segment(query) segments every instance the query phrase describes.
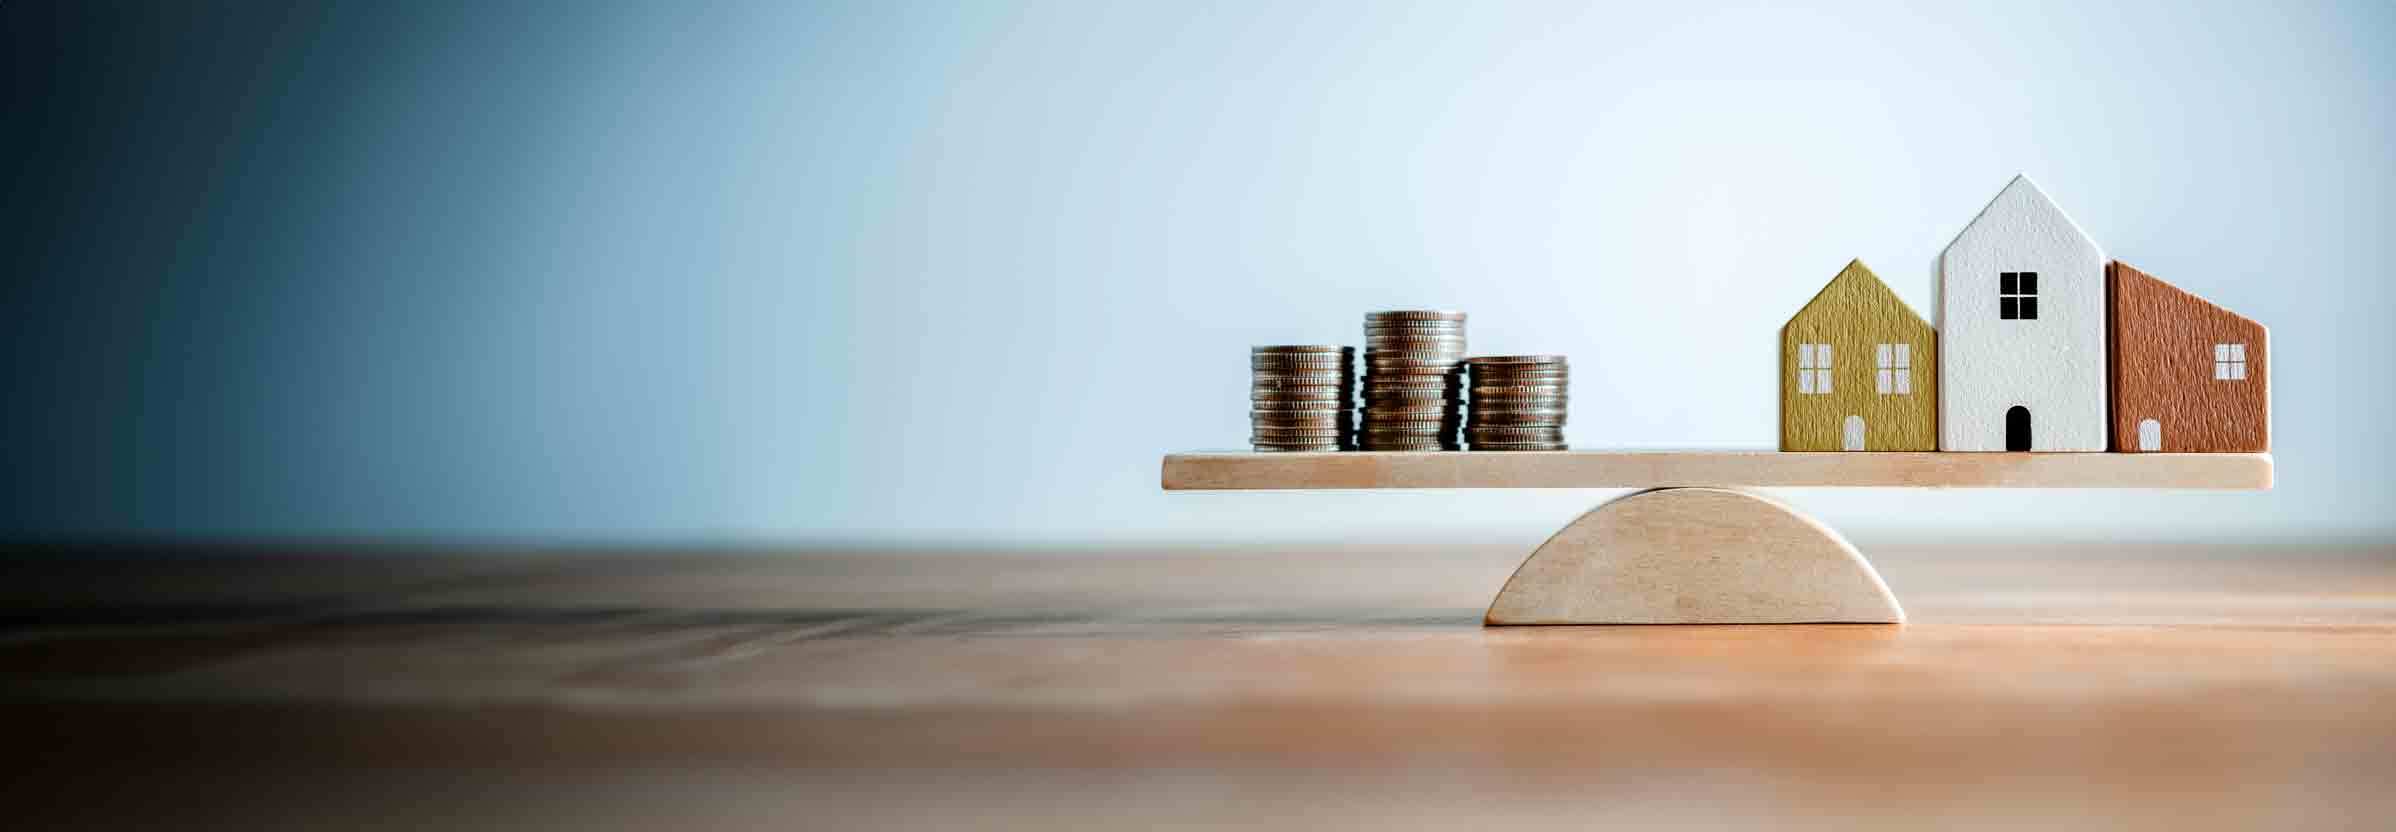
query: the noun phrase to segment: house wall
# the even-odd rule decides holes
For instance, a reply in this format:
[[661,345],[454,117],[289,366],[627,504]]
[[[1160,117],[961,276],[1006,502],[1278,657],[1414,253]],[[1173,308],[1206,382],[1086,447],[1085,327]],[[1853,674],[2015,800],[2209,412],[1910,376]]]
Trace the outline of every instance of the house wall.
[[[1850,414],[1862,416],[1866,422],[1865,451],[1928,451],[1937,448],[1938,350],[1936,331],[1858,263],[1852,265],[1784,326],[1781,333],[1781,449],[1785,451],[1842,451],[1845,419]],[[1875,347],[1882,342],[1911,344],[1911,395],[1882,395],[1877,392]],[[1827,343],[1833,346],[1832,393],[1825,395],[1802,395],[1796,378],[1799,367],[1798,344]]]
[[[2149,417],[2160,421],[2162,452],[2262,452],[2270,450],[2268,329],[2122,263],[2108,265],[2111,300],[2112,449],[2117,451],[2138,452],[2138,424]],[[2214,344],[2244,343],[2245,380],[2217,380]]]
[[[1950,244],[1941,257],[1941,293],[1938,328],[1943,345],[1939,415],[1940,449],[1951,451],[2004,451],[2006,414],[2013,405],[2027,406],[2033,415],[2033,451],[2103,451],[2108,447],[2105,277],[2102,251],[2025,178],[2017,178]],[[2039,311],[2037,320],[1999,320],[1999,274],[2005,271],[2036,271],[2039,275]]]

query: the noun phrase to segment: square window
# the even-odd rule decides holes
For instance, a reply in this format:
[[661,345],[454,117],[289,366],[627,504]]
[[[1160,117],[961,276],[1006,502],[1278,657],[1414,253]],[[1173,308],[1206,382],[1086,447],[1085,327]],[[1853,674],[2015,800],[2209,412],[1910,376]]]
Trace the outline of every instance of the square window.
[[2006,320],[2027,320],[2036,318],[2037,273],[2033,272],[2003,272],[2000,276],[2000,318]]
[[2243,343],[2214,344],[2214,380],[2245,380],[2247,376],[2247,363]]

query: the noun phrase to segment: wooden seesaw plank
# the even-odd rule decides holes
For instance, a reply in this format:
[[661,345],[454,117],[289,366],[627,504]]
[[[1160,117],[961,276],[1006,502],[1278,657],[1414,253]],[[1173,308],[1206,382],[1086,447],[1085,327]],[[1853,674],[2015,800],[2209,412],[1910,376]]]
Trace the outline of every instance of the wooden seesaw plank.
[[1635,451],[1575,450],[1546,452],[1333,452],[1305,453],[1205,452],[1169,454],[1163,457],[1162,483],[1165,490],[1550,488],[1771,487],[2110,488],[2261,490],[2273,486],[2274,463],[2270,454],[1952,453],[1927,452],[1807,453],[1764,451]]

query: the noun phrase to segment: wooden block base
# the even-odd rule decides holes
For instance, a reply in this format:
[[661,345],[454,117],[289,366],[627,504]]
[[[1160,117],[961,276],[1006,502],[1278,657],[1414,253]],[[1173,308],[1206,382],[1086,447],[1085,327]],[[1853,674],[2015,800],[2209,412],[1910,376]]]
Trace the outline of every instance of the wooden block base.
[[1487,625],[1810,623],[1902,623],[1905,615],[1893,594],[1868,561],[1833,529],[1777,500],[1729,488],[1659,488],[1631,494],[1595,507],[1553,536],[1526,560],[1493,601],[1484,619]]

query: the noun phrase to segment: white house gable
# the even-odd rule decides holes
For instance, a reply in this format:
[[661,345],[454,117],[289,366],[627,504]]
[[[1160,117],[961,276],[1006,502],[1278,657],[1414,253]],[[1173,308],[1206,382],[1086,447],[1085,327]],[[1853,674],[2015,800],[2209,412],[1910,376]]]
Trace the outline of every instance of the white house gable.
[[2012,448],[2040,451],[2103,451],[2107,446],[2105,258],[2098,246],[2027,177],[2016,177],[1946,248],[1940,259],[1940,448],[1947,451],[2003,451]]

